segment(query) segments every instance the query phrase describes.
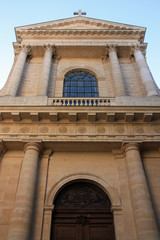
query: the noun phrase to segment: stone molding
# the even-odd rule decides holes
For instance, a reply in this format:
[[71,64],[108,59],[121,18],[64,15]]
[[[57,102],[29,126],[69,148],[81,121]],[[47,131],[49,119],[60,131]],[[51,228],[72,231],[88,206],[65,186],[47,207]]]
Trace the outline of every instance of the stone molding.
[[130,34],[136,35],[140,35],[140,38],[142,38],[142,36],[144,33],[144,31],[136,30],[120,30],[122,29],[117,30],[111,29],[113,30],[103,29],[67,29],[50,29],[44,30],[38,29],[40,30],[25,30],[17,31],[17,36],[19,40],[20,38],[23,34],[28,35],[46,35],[46,30],[48,35],[90,35],[96,35],[94,34],[101,35],[132,35]]
[[137,142],[128,142],[130,143],[126,143],[123,147],[123,151],[124,149],[125,153],[131,150],[135,150],[140,151],[140,144]]
[[[95,116],[95,121],[101,120],[105,120],[105,122],[111,122],[132,123],[139,123],[139,121],[143,122],[144,123],[157,123],[158,125],[157,119],[159,122],[160,118],[160,113],[159,109],[149,110],[151,111],[146,112],[145,108],[140,111],[134,109],[133,111],[123,108],[122,112],[121,109],[117,110],[118,111],[112,110],[110,108],[109,102],[105,107],[102,105],[103,109],[103,111],[99,105],[100,110],[95,106],[84,106],[86,107],[80,106],[76,106],[77,108],[76,110],[73,105],[73,107],[69,106],[67,107],[58,105],[54,105],[54,109],[50,108],[47,112],[45,109],[36,109],[32,112],[26,109],[27,110],[18,109],[10,111],[9,108],[7,112],[1,110],[0,117],[0,121],[2,122],[8,120],[12,120],[16,122],[24,122],[22,121],[26,119],[26,115],[32,122],[36,122],[44,119],[47,120],[53,121],[52,116],[54,116],[54,121],[58,121],[64,119],[65,119],[69,120],[71,115],[72,115],[76,116],[75,120],[79,122],[79,118],[85,120],[87,121],[85,122],[90,122],[88,116],[93,115]],[[87,108],[89,107],[90,109]]]
[[39,154],[40,153],[42,152],[42,145],[38,143],[33,142],[29,142],[25,144],[24,147],[24,152],[25,152],[30,149],[36,150]]
[[56,195],[60,188],[61,189],[67,183],[78,180],[86,180],[91,181],[99,185],[99,187],[103,189],[106,193],[110,199],[112,207],[117,207],[122,208],[121,201],[119,194],[115,188],[107,181],[105,181],[97,176],[90,174],[84,174],[78,173],[80,174],[75,174],[64,177],[54,184],[50,190],[48,191],[45,205],[49,205],[51,206]]

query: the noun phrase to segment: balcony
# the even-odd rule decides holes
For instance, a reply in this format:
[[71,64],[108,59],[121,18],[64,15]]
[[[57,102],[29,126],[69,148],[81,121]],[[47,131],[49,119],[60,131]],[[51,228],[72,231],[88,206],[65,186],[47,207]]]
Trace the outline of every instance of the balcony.
[[94,106],[92,107],[103,106],[110,106],[111,102],[115,101],[115,98],[53,98],[53,103],[52,101],[53,106],[61,106],[65,107],[63,106],[69,107],[67,106],[76,107],[74,106],[79,107],[86,107],[90,106],[90,107]]

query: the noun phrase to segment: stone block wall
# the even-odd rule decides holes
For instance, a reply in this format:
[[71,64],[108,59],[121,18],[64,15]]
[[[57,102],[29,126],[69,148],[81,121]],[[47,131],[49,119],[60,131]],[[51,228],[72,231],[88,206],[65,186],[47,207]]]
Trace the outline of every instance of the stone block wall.
[[5,240],[7,239],[7,235],[8,229],[10,222],[11,213],[14,206],[15,197],[18,184],[19,177],[21,168],[21,164],[23,159],[23,153],[22,151],[18,151],[14,150],[16,151],[7,151],[4,155],[2,159],[0,161],[0,240]]

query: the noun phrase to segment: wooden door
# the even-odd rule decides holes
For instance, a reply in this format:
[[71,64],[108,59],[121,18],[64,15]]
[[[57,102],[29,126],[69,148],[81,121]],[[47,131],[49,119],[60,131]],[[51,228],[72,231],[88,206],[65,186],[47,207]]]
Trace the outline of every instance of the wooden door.
[[90,183],[80,182],[82,183],[75,183],[67,187],[60,192],[57,197],[55,201],[55,210],[52,217],[51,240],[114,240],[114,232],[113,217],[109,207],[111,207],[110,202],[106,194],[102,190]]

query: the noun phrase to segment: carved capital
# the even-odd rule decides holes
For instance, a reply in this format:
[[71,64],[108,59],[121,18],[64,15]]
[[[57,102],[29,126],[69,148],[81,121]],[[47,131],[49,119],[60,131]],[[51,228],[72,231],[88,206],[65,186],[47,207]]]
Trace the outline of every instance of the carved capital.
[[21,44],[23,45],[19,45],[19,48],[22,49],[20,50],[25,52],[29,55],[31,55],[31,46],[29,45]]
[[56,54],[56,49],[55,45],[50,44],[44,45],[45,52],[46,51],[52,52],[52,54],[55,58]]
[[139,51],[141,51],[144,56],[146,53],[146,46],[143,44],[138,44],[136,45],[132,45],[131,47],[130,56],[134,56],[134,52]]
[[106,56],[108,56],[110,52],[117,52],[118,46],[119,45],[113,44],[109,44],[111,45],[106,45]]

